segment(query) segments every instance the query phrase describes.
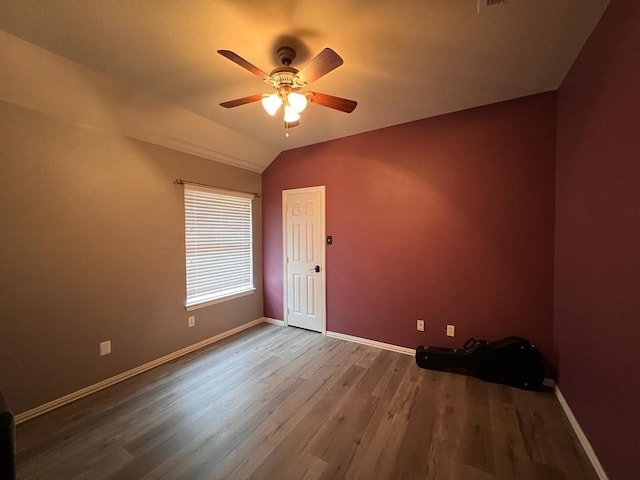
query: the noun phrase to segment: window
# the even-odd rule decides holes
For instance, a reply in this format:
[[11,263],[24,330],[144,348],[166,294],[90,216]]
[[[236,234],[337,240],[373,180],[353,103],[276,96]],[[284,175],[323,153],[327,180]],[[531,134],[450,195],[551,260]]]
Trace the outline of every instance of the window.
[[185,184],[184,190],[185,206],[186,280],[186,304],[187,310],[205,306],[251,292],[255,289],[253,283],[252,226],[252,195],[225,191],[216,189]]

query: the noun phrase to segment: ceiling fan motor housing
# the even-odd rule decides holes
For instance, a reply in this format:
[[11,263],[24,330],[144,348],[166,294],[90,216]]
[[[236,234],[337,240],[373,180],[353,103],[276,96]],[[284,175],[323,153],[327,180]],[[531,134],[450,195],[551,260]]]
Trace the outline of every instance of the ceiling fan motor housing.
[[298,70],[294,68],[284,66],[286,67],[279,67],[271,71],[270,78],[267,82],[276,88],[289,87],[296,89],[304,87],[306,85],[297,77]]
[[296,57],[296,53],[294,49],[286,46],[282,46],[277,49],[276,53],[282,65],[287,66],[292,64]]

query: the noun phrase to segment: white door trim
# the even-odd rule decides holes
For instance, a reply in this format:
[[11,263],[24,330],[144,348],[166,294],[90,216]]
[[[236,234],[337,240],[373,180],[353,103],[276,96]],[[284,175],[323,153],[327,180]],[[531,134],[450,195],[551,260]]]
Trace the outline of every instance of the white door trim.
[[284,190],[282,192],[282,255],[283,289],[283,309],[284,325],[288,327],[288,317],[287,310],[288,306],[287,271],[287,195],[294,194],[320,192],[321,200],[321,227],[320,232],[322,249],[321,247],[320,281],[323,294],[322,315],[322,335],[326,335],[327,331],[326,324],[326,244],[326,214],[325,185],[301,188]]

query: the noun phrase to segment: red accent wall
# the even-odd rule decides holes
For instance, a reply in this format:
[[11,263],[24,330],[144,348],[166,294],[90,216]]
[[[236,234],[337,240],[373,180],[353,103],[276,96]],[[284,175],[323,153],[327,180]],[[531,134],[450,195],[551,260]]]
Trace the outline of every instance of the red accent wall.
[[559,354],[559,386],[610,478],[617,480],[640,478],[640,309],[640,3],[636,0],[613,0],[565,80],[558,94],[557,198],[554,338]]
[[[281,190],[325,184],[327,197],[327,235],[333,235],[334,244],[327,247],[327,330],[413,348],[421,344],[460,345],[470,337],[493,339],[516,334],[531,339],[552,362],[553,254],[556,99],[552,92],[400,125],[281,153],[263,173],[264,314],[282,320],[282,233]],[[444,335],[447,322],[456,326],[456,337],[452,340]],[[416,332],[416,319],[426,320],[427,332]]]

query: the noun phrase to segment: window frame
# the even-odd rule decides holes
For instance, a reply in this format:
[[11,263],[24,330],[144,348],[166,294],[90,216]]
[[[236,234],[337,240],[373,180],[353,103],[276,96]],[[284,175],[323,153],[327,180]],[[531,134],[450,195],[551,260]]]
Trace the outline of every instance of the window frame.
[[[254,245],[254,195],[247,193],[200,185],[184,183],[184,195],[185,273],[185,311],[191,311],[252,294],[255,290]],[[215,223],[221,221],[219,216],[210,221],[200,221],[200,225],[193,223],[194,215],[198,214],[192,210],[197,209],[198,195],[202,198],[208,197],[206,203],[210,206],[215,203],[215,197],[221,197],[217,208],[224,210],[223,202],[238,202],[238,206],[243,207],[237,199],[248,199],[248,211],[244,211],[235,217],[231,216],[230,219],[238,221],[243,228],[239,231],[240,235],[249,235],[249,248],[243,251],[243,255],[248,255],[248,260],[242,263],[243,267],[249,266],[249,282],[239,284],[237,287],[217,291],[213,290],[209,294],[202,292],[197,295],[189,295],[190,289],[196,287],[189,282],[195,272],[190,272],[191,264],[198,257],[197,252],[190,254],[190,249],[193,249],[193,238],[190,229],[204,227],[209,229],[216,228]],[[205,208],[206,214],[216,213],[212,209],[207,210],[203,200],[199,203]],[[212,279],[216,274],[208,270],[205,276]],[[232,228],[227,225],[227,229]],[[248,232],[246,227],[248,223]]]

